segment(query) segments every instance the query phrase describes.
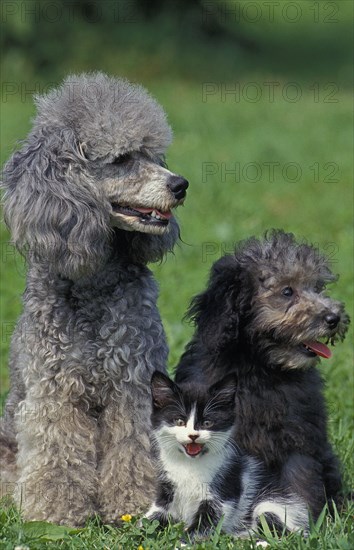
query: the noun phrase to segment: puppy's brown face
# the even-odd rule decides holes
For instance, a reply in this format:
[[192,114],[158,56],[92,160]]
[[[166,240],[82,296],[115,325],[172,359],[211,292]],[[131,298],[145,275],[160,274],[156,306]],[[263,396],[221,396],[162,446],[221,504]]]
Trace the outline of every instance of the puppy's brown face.
[[169,171],[160,159],[154,159],[141,152],[134,152],[124,154],[101,165],[100,170],[101,188],[105,197],[111,205],[111,225],[127,231],[136,231],[161,235],[168,231],[173,209],[182,204],[185,198],[188,182],[184,178]]
[[349,324],[349,318],[344,309],[343,304],[328,297],[324,290],[324,282],[316,274],[306,273],[295,266],[284,266],[280,273],[276,275],[269,273],[260,277],[260,285],[254,299],[253,307],[256,313],[252,322],[253,338],[258,338],[258,344],[263,347],[271,364],[281,365],[285,368],[300,368],[310,366],[316,363],[320,357],[329,358],[332,354],[327,344],[334,345],[337,340],[343,340]]

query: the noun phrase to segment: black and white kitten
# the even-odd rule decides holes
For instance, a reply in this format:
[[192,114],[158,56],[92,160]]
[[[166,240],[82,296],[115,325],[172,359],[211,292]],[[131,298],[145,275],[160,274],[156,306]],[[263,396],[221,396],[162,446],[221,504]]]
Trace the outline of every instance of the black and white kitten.
[[186,384],[178,385],[161,372],[156,371],[152,377],[151,385],[153,402],[152,423],[152,445],[158,466],[158,483],[156,500],[146,515],[149,519],[157,519],[163,527],[170,521],[184,522],[190,534],[207,532],[223,518],[222,528],[224,532],[245,536],[251,530],[256,528],[260,514],[268,514],[281,529],[284,525],[288,530],[308,529],[308,514],[305,504],[297,497],[274,490],[274,480],[266,472],[262,463],[237,449],[231,436],[235,418],[235,404],[236,382],[234,375],[230,375],[208,388]]

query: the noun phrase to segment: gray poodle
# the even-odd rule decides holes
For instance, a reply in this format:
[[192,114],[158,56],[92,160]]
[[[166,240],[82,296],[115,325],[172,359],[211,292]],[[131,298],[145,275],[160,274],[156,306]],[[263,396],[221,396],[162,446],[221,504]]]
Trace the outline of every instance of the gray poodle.
[[163,155],[173,136],[162,109],[140,86],[99,73],[69,77],[60,88],[37,98],[38,112],[31,131],[21,150],[15,153],[4,168],[5,217],[15,244],[26,256],[29,268],[24,299],[24,310],[13,335],[10,360],[11,387],[0,429],[2,489],[14,495],[26,518],[81,526],[89,516],[98,512],[104,522],[115,522],[121,514],[140,512],[150,504],[154,495],[154,477],[149,448],[150,408],[149,382],[154,369],[165,371],[168,349],[157,306],[157,286],[146,264],[160,260],[173,246],[179,235],[178,225],[171,210],[184,202],[188,181],[166,169]]

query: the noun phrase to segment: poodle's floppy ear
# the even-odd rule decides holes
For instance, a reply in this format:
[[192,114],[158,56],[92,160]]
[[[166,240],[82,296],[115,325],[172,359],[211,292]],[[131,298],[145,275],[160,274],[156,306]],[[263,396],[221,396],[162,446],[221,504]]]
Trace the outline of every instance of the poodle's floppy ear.
[[240,327],[240,322],[249,301],[249,294],[247,287],[246,275],[238,263],[235,255],[225,255],[213,265],[207,289],[193,299],[186,317],[192,319],[197,327],[197,331],[207,349],[214,351],[222,347],[229,341],[237,339]]
[[5,220],[12,233],[13,241],[21,252],[28,255],[32,260],[47,265],[49,269],[67,278],[73,279],[94,271],[101,265],[106,253],[109,228],[108,211],[88,177],[84,175],[83,165],[86,161],[71,129],[45,127],[37,129],[30,134],[22,149],[14,154],[5,166],[3,176]]

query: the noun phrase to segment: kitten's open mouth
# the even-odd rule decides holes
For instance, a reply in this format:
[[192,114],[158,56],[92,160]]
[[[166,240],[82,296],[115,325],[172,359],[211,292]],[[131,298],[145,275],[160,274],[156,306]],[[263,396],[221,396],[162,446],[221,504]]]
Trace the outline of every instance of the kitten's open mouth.
[[193,442],[182,446],[184,447],[184,448],[186,452],[189,456],[193,457],[197,456],[203,451],[204,445],[198,443]]
[[148,208],[140,208],[136,207],[134,208],[126,206],[122,206],[116,203],[112,203],[112,208],[114,213],[119,214],[126,216],[138,218],[140,222],[150,225],[168,225],[169,221],[172,216],[172,212],[169,210],[165,212],[162,212],[156,209]]
[[312,357],[319,356],[325,358],[330,358],[332,355],[332,353],[328,346],[318,341],[313,341],[309,342],[303,342],[301,345],[301,351],[307,355],[307,356]]

